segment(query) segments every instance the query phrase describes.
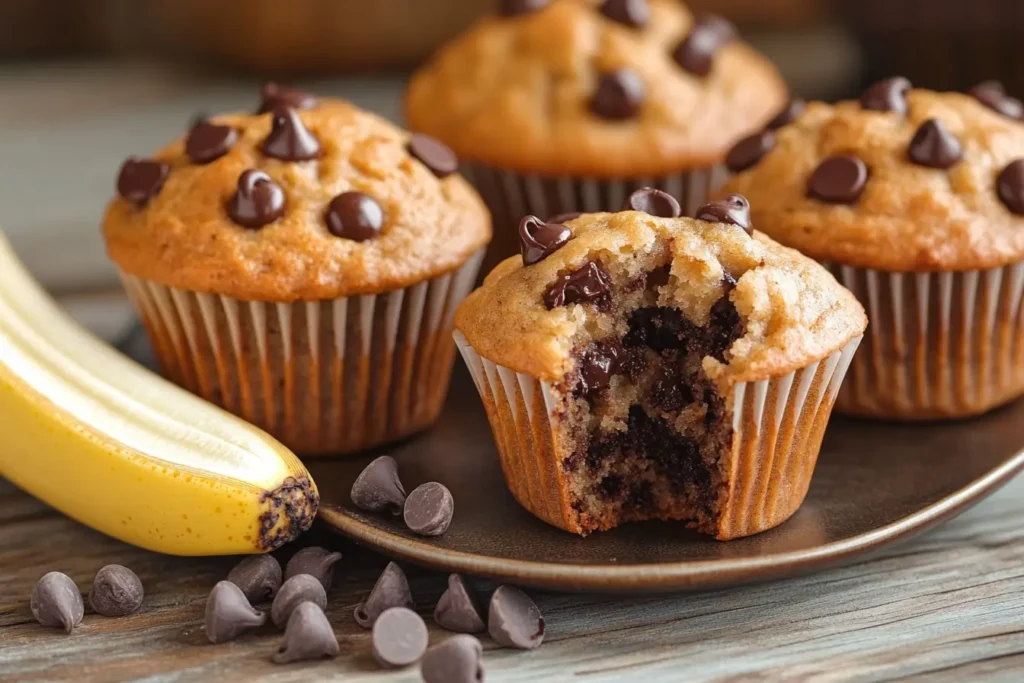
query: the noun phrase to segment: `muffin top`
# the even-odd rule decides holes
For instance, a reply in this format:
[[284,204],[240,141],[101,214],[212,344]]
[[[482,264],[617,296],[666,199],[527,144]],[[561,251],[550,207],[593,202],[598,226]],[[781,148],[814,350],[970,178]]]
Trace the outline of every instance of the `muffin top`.
[[1020,120],[1021,103],[1006,96],[995,82],[980,85],[970,95],[913,89],[905,79],[893,78],[871,87],[859,100],[830,105],[813,102],[791,125],[742,140],[729,154],[731,170],[740,171],[721,192],[739,192],[750,198],[755,225],[773,238],[816,259],[865,268],[907,272],[952,271],[995,268],[1024,260],[1024,123]]
[[787,89],[771,62],[737,39],[734,27],[719,17],[696,18],[676,0],[503,0],[498,16],[484,18],[441,50],[436,57],[413,77],[406,97],[406,114],[410,127],[441,139],[467,160],[526,173],[613,178],[663,174],[718,163],[734,141],[765,124],[785,105]]
[[117,194],[106,210],[104,230],[109,255],[125,272],[168,286],[243,299],[275,302],[312,301],[398,289],[456,269],[490,240],[490,217],[475,191],[455,172],[458,162],[447,147],[426,136],[414,136],[344,101],[320,99],[304,92],[271,86],[265,87],[259,113],[228,114],[197,122],[187,134],[148,159],[129,159],[120,171]]
[[[867,321],[862,307],[822,266],[758,233],[747,234],[742,197],[702,207],[697,215],[708,220],[678,217],[678,212],[656,211],[662,218],[640,210],[582,215],[559,227],[523,220],[528,242],[523,255],[504,260],[456,311],[456,327],[482,356],[500,365],[554,383],[572,372],[581,348],[590,342],[623,338],[628,332],[626,319],[640,306],[675,308],[710,339],[725,340],[716,352],[702,358],[708,377],[721,384],[764,379],[793,371],[832,353],[863,333]],[[538,252],[537,239],[548,247]]]

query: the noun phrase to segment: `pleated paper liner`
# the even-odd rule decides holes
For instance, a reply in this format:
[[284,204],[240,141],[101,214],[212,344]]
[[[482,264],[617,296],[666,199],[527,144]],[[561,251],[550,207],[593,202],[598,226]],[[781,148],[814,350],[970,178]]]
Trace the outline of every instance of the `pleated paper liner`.
[[826,263],[839,282],[854,293],[866,309],[870,324],[862,348],[853,361],[849,378],[839,395],[836,409],[846,413],[887,418],[934,419],[968,416],[982,413],[1024,394],[1024,263],[989,270],[935,273],[894,273]]
[[[750,535],[772,528],[789,518],[801,505],[807,493],[827,423],[842,381],[861,339],[857,338],[823,359],[782,377],[735,385],[725,400],[733,419],[734,438],[730,458],[727,503],[717,527],[717,539],[726,540]],[[558,423],[562,401],[551,384],[496,364],[479,355],[458,330],[454,337],[482,398],[494,434],[508,486],[519,503],[537,517],[559,528],[570,528],[567,512],[570,508],[558,461],[572,446],[563,443]]]
[[455,309],[472,288],[483,254],[480,250],[458,270],[404,289],[370,295],[291,304],[255,302],[172,288],[123,273],[122,280],[140,314],[164,374],[173,381],[264,429],[302,455],[344,454],[395,441],[430,426],[444,405],[454,353],[451,337]]

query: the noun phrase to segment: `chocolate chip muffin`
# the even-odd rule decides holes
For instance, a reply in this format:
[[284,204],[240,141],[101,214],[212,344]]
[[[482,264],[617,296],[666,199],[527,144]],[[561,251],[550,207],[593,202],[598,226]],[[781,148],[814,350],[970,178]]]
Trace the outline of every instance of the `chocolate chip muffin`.
[[636,519],[680,520],[722,540],[753,534],[780,524],[796,511],[806,494],[836,393],[866,326],[863,308],[823,267],[751,229],[747,200],[737,195],[699,208],[696,219],[680,218],[680,205],[659,190],[643,189],[628,198],[633,210],[584,215],[561,224],[545,223],[531,216],[521,222],[522,254],[504,261],[456,311],[456,339],[485,404],[511,492],[524,507],[550,524],[583,535]]
[[516,227],[525,213],[547,218],[567,213],[621,210],[625,198],[638,187],[655,186],[679,199],[687,215],[704,203],[708,191],[725,179],[720,165],[733,142],[768,123],[787,102],[786,88],[773,65],[739,39],[733,26],[718,16],[695,17],[676,0],[503,0],[497,15],[483,19],[442,49],[434,59],[413,76],[404,106],[410,127],[441,139],[461,156],[467,178],[476,185],[493,212],[496,229],[488,266],[517,251]]
[[814,103],[789,126],[756,135],[737,146],[733,168],[738,174],[724,190],[750,196],[757,227],[773,238],[824,263],[865,305],[872,325],[836,404],[840,411],[886,418],[925,419],[961,417],[983,412],[1024,394],[1024,311],[1020,305],[1024,279],[1024,132],[1020,102],[1009,97],[993,82],[963,94],[913,89],[906,79],[892,78],[871,86],[859,100],[832,105]]
[[490,232],[489,214],[478,195],[455,171],[458,163],[447,147],[426,136],[411,135],[347,103],[270,85],[256,113],[228,114],[197,122],[182,138],[146,159],[132,158],[123,164],[103,225],[107,247],[146,326],[163,370],[171,379],[267,430],[302,454],[345,453],[398,439],[431,425],[443,404],[454,354],[451,335],[453,310],[473,285]]

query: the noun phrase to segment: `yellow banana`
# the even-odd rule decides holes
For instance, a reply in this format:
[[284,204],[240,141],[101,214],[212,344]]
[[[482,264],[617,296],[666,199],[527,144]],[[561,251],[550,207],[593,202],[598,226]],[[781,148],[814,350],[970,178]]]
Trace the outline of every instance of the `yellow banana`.
[[92,336],[61,312],[25,270],[0,233],[0,475],[82,523],[134,545],[169,554],[202,555],[266,552],[294,538],[310,526],[319,502],[316,486],[297,457],[262,431],[163,380]]

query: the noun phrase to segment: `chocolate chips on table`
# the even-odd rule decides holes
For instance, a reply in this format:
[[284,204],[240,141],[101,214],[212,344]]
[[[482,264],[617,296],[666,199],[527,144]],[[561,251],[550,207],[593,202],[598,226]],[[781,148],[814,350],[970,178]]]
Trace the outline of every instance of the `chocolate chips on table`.
[[1007,117],[1014,119],[1021,119],[1024,115],[1024,105],[1021,101],[1006,94],[1003,84],[998,81],[990,80],[979,84],[970,89],[969,94],[985,106]]
[[483,649],[479,640],[470,635],[460,634],[449,638],[439,644],[427,649],[421,661],[421,673],[424,683],[480,683],[484,681],[483,660]]
[[125,616],[136,612],[142,605],[144,593],[143,586],[138,576],[128,568],[117,564],[109,564],[100,569],[95,576],[89,595],[89,602],[95,612],[104,616],[113,617]]
[[682,211],[678,201],[666,192],[652,188],[642,188],[631,193],[624,203],[623,210],[628,210],[642,212],[653,216],[665,218],[675,218],[680,216]]
[[277,651],[272,657],[274,663],[286,663],[336,657],[339,653],[339,644],[332,628],[323,610],[313,602],[303,602],[296,607],[288,619],[283,639]]
[[749,235],[753,233],[750,212],[750,203],[744,196],[737,194],[731,194],[723,199],[708,203],[698,209],[695,216],[698,220],[717,223],[724,223],[739,226]]
[[317,97],[307,91],[295,88],[281,86],[276,83],[268,82],[261,88],[261,102],[257,113],[262,114],[273,110],[279,107],[286,107],[303,110],[311,109],[317,105]]
[[320,145],[317,139],[306,127],[295,109],[284,107],[274,109],[271,130],[262,143],[262,151],[266,156],[292,162],[314,159],[320,155]]
[[333,552],[321,547],[308,547],[299,550],[289,561],[285,569],[284,576],[286,581],[297,575],[306,574],[314,577],[321,583],[325,591],[329,591],[333,585],[335,566],[342,558],[342,554],[338,552]]
[[623,120],[632,118],[639,112],[646,98],[644,83],[639,74],[630,68],[624,67],[602,74],[599,79],[597,88],[590,101],[590,108],[593,113],[602,118],[612,120]]
[[382,207],[372,196],[356,191],[349,191],[338,195],[329,203],[326,218],[328,230],[335,236],[359,242],[363,242],[378,236],[384,225],[384,215]]
[[806,101],[800,98],[794,98],[767,124],[766,129],[771,130],[775,130],[786,126],[798,119],[806,109]]
[[30,606],[33,616],[43,626],[53,628],[63,628],[68,634],[81,622],[84,615],[84,603],[80,592],[74,581],[64,573],[54,571],[46,574],[38,581],[31,595]]
[[1024,159],[1018,159],[1009,163],[999,175],[997,181],[997,190],[999,198],[1010,211],[1019,215],[1024,215]]
[[848,204],[856,202],[863,191],[868,179],[868,170],[863,161],[856,156],[847,154],[830,157],[821,162],[809,179],[808,186],[809,195],[824,202],[836,204]]
[[415,604],[413,600],[406,575],[396,563],[390,561],[378,579],[365,602],[357,606],[354,611],[355,622],[364,628],[371,628],[379,615],[389,608],[399,606],[415,610]]
[[512,17],[530,13],[542,9],[548,5],[551,0],[500,0],[498,11],[501,16]]
[[725,162],[728,170],[735,174],[752,167],[761,161],[775,146],[775,136],[769,129],[749,135],[736,142],[727,154]]
[[238,139],[238,132],[232,126],[215,124],[208,121],[202,121],[194,124],[187,135],[185,143],[185,150],[192,163],[203,164],[209,163],[225,155],[236,143]]
[[283,216],[285,211],[285,196],[281,187],[264,172],[256,169],[250,169],[243,172],[238,181],[237,190],[230,199],[227,206],[228,214],[234,222],[245,227],[255,229],[273,222]]
[[117,191],[120,196],[140,207],[147,203],[150,199],[159,193],[170,171],[170,167],[164,163],[153,160],[130,157],[122,165],[117,178]]
[[459,633],[478,633],[486,630],[486,625],[481,615],[481,611],[477,597],[472,589],[459,574],[451,574],[448,579],[448,587],[439,600],[434,610],[434,620],[438,625],[447,630]]
[[322,609],[326,609],[327,603],[326,591],[319,579],[308,574],[298,574],[283,583],[272,604],[271,611],[271,617],[274,624],[279,628],[284,628],[291,614],[298,605],[304,602],[313,602]]
[[908,157],[916,164],[932,168],[947,169],[955,165],[962,159],[963,151],[961,143],[945,126],[940,120],[933,118],[922,123],[911,140],[908,150]]
[[737,34],[731,23],[721,17],[715,16],[707,16],[695,22],[689,34],[680,44],[673,53],[673,58],[680,67],[692,74],[701,77],[709,75],[712,69],[715,57],[722,46],[735,39]]
[[408,528],[415,533],[424,536],[440,536],[448,529],[454,514],[454,500],[449,490],[442,484],[435,482],[429,482],[419,486],[411,492],[406,500],[403,513],[404,520]]
[[258,603],[270,600],[275,596],[282,583],[282,569],[277,559],[270,555],[264,554],[249,556],[240,561],[228,574],[227,580],[238,586],[250,603]]
[[872,85],[861,95],[860,100],[861,105],[864,109],[905,114],[907,110],[906,93],[913,87],[908,79],[897,76],[880,81]]
[[641,28],[647,25],[650,19],[650,8],[647,0],[604,0],[600,9],[602,14],[617,22],[633,28]]
[[458,170],[458,158],[450,148],[435,138],[424,134],[413,134],[409,142],[407,148],[410,154],[421,162],[438,178],[443,178],[454,173]]
[[560,278],[544,293],[544,302],[549,310],[566,305],[576,303],[591,303],[600,302],[610,297],[611,291],[610,277],[596,262],[589,262],[578,270]]
[[372,633],[372,653],[375,660],[382,666],[392,668],[400,668],[419,661],[426,650],[428,642],[428,632],[424,621],[416,612],[404,607],[392,607],[381,614],[373,624]]
[[498,588],[492,596],[489,607],[488,630],[493,639],[503,646],[521,649],[532,649],[541,645],[545,631],[545,622],[536,604],[522,591],[511,586],[503,585]]
[[566,226],[559,223],[545,223],[535,216],[529,215],[521,220],[518,231],[523,262],[527,266],[534,265],[549,256],[567,243],[572,236],[571,231]]
[[211,592],[206,602],[204,626],[207,637],[212,643],[221,643],[235,639],[244,632],[263,625],[266,621],[266,614],[253,608],[248,601],[240,588],[233,583],[227,580],[218,582]]
[[374,512],[389,511],[396,515],[401,514],[407,496],[398,474],[397,463],[392,456],[384,455],[375,459],[362,471],[353,484],[350,495],[353,503],[358,509]]
[[606,388],[609,384],[612,376],[618,371],[625,352],[616,341],[593,343],[581,354],[578,361],[579,379],[577,386],[577,391],[584,396],[589,396]]

